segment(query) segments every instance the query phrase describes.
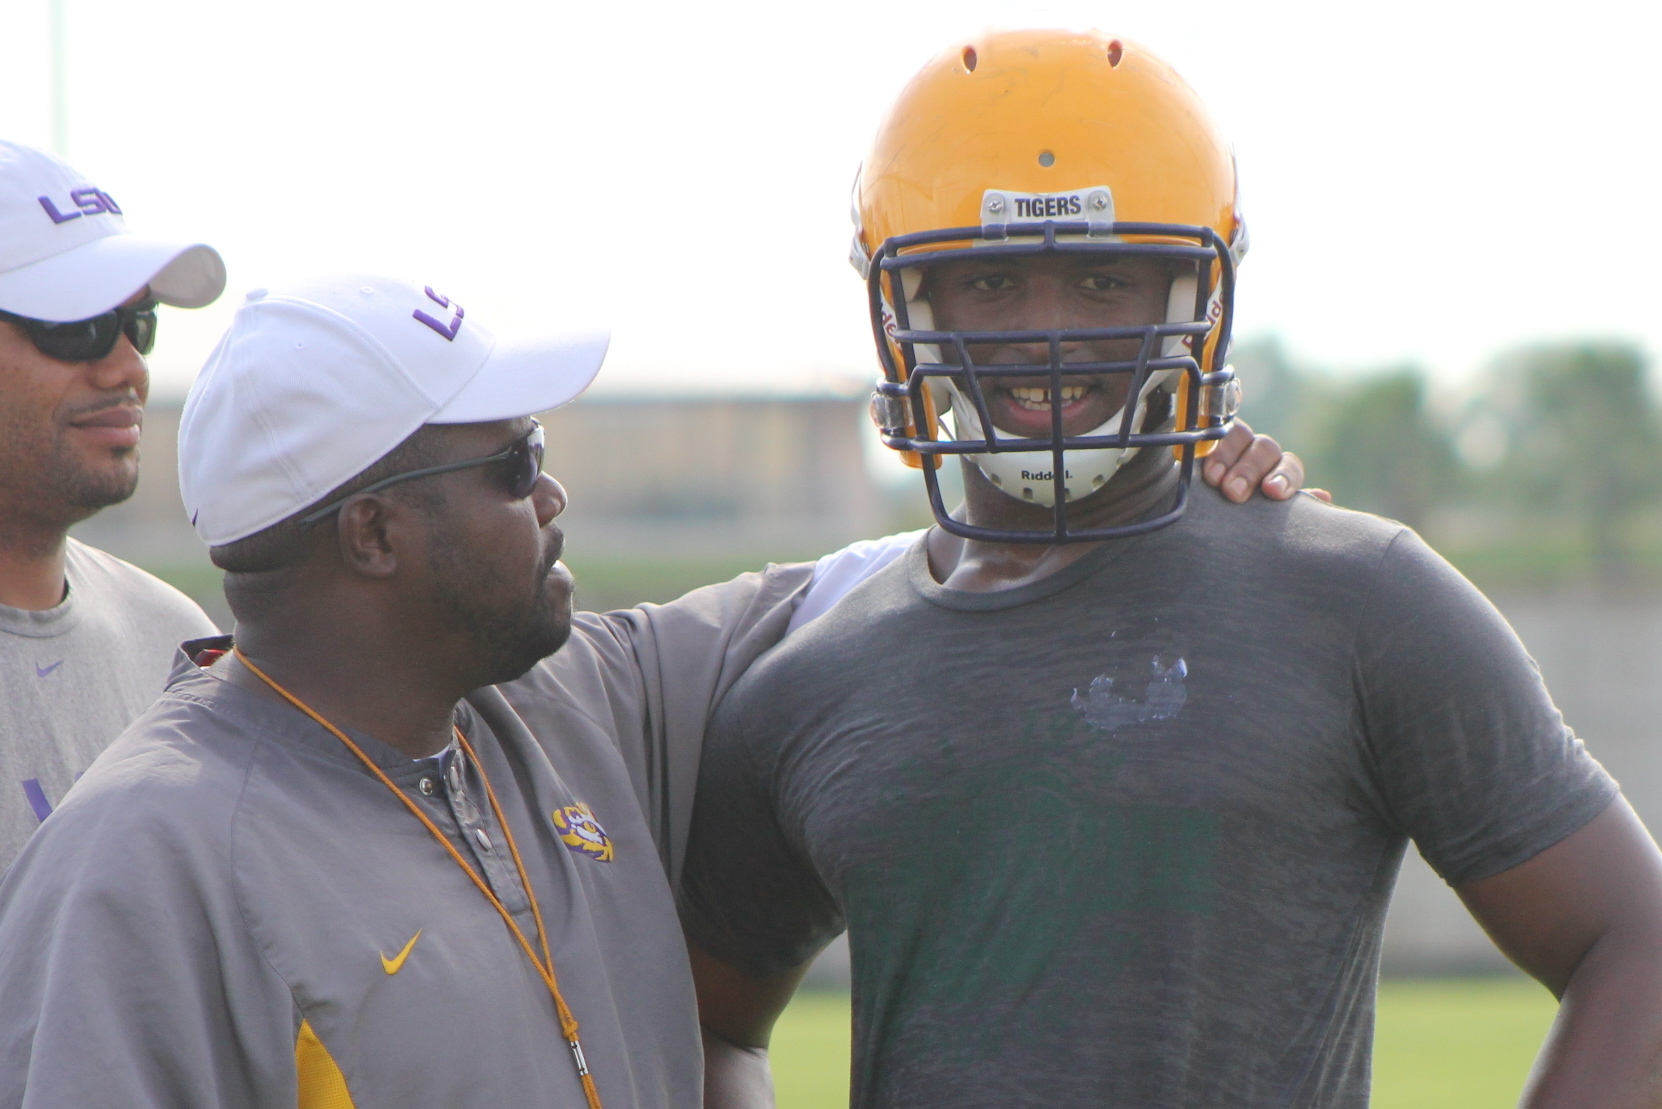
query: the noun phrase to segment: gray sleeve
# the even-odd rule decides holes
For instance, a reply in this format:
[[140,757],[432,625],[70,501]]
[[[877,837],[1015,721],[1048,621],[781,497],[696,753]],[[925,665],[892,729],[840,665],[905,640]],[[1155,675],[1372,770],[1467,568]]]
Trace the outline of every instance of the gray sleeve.
[[772,565],[761,571],[693,591],[669,604],[648,604],[604,614],[582,613],[575,619],[572,642],[525,677],[502,689],[534,734],[557,744],[559,713],[574,710],[601,721],[615,735],[648,824],[673,883],[681,870],[705,728],[717,703],[751,663],[783,636],[796,605],[812,578],[813,564]]
[[808,962],[846,926],[842,911],[798,843],[781,826],[772,785],[775,746],[764,738],[785,735],[785,723],[777,718],[775,698],[757,695],[758,686],[747,682],[724,702],[710,726],[698,782],[698,793],[678,900],[684,931],[706,951],[747,973],[763,977],[783,974]]
[[91,814],[85,804],[67,803],[41,826],[0,887],[0,1106],[89,1109],[222,1109],[227,1106],[295,1104],[294,1005],[287,990],[254,949],[229,890],[204,889],[202,855],[220,849],[191,845],[110,806]]
[[1584,826],[1610,804],[1619,788],[1562,720],[1534,663],[1506,621],[1474,587],[1406,529],[1388,548],[1357,628],[1353,669],[1373,797],[1388,821],[1414,839],[1422,854],[1447,882],[1458,884],[1496,874],[1522,863]]

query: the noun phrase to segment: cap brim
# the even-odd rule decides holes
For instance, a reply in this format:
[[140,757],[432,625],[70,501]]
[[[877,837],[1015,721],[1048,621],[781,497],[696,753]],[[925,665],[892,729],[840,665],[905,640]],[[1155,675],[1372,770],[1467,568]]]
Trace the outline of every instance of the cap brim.
[[35,263],[0,274],[0,309],[17,315],[54,322],[80,321],[111,310],[148,285],[158,301],[179,307],[198,308],[213,302],[224,290],[227,272],[219,254],[209,245],[162,242],[119,233],[99,238]]
[[478,423],[517,418],[559,407],[577,398],[596,377],[609,346],[609,332],[594,331],[510,344],[500,341],[470,382],[427,422],[445,424]]

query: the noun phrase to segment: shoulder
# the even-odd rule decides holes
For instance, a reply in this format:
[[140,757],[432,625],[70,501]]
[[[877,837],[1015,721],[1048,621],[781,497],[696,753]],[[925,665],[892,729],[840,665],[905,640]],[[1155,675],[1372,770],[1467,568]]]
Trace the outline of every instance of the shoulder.
[[1306,496],[1284,504],[1265,503],[1203,511],[1197,519],[1208,563],[1216,572],[1202,576],[1205,612],[1241,617],[1237,623],[1284,655],[1295,643],[1314,651],[1341,651],[1368,688],[1427,704],[1451,695],[1447,681],[1452,674],[1486,673],[1471,681],[1489,686],[1515,679],[1531,689],[1540,680],[1508,624],[1484,594],[1410,528],[1393,520],[1331,506]]
[[838,600],[861,582],[898,559],[927,533],[926,528],[869,540],[861,540],[819,559],[814,565],[811,582],[792,616],[787,634],[792,633],[829,611]]
[[1327,573],[1366,572],[1377,568],[1395,544],[1412,530],[1397,521],[1328,504],[1308,494],[1300,494],[1283,503],[1256,497],[1245,505],[1230,504],[1216,491],[1196,483],[1186,518],[1170,529],[1172,541],[1198,543],[1238,565],[1259,560],[1297,564],[1302,570]]
[[805,706],[830,706],[840,703],[868,680],[873,665],[901,664],[898,655],[890,655],[898,636],[908,635],[911,622],[932,608],[911,585],[907,554],[916,541],[883,552],[879,562],[862,564],[850,578],[841,582],[836,595],[807,621],[793,621],[790,633],[758,658],[734,684],[712,721],[711,737],[719,739],[742,723],[766,731],[767,721],[790,716]]
[[[233,995],[239,1015],[267,1000],[285,1028],[293,1003],[288,993],[267,992],[269,973],[253,951],[239,899],[235,830],[253,744],[227,735],[201,703],[168,693],[123,733],[41,824],[0,882],[0,989],[20,1019],[39,1023],[41,1036],[118,1051],[125,1043],[142,1052],[176,1034],[188,1041],[209,1025],[191,1026],[193,1014],[204,1013],[215,1028],[228,1019],[220,1000]],[[145,1029],[133,1016],[145,1010],[178,1019]]]
[[1132,578],[1142,589],[1162,589],[1173,604],[1231,619],[1238,628],[1252,628],[1283,649],[1297,642],[1312,650],[1351,650],[1382,636],[1391,641],[1408,625],[1429,636],[1446,634],[1474,617],[1490,619],[1493,608],[1465,578],[1406,525],[1390,519],[1329,505],[1304,494],[1282,503],[1258,499],[1241,506],[1227,504],[1210,489],[1197,490],[1191,516],[1170,529],[1173,535],[1148,549],[1159,556],[1138,567]]
[[1297,575],[1300,580],[1315,585],[1327,582],[1389,595],[1435,582],[1479,596],[1475,589],[1410,527],[1391,519],[1330,505],[1305,494],[1285,503],[1261,502],[1206,513],[1216,548],[1249,565],[1257,563],[1255,573],[1262,575],[1275,571]]
[[79,593],[78,602],[94,609],[113,609],[141,627],[174,643],[215,633],[217,629],[199,606],[182,592],[143,570],[97,548],[70,538],[66,552],[67,574],[71,590]]
[[16,868],[26,869],[25,859],[34,854],[45,858],[30,865],[101,874],[115,880],[152,871],[155,867],[194,856],[215,854],[226,840],[255,750],[254,738],[188,692],[180,693],[177,685],[143,712],[94,762],[32,838]]
[[635,686],[649,675],[712,666],[719,670],[727,656],[752,657],[782,636],[798,600],[813,578],[813,563],[773,565],[695,590],[665,604],[648,603],[604,613],[580,612],[574,615],[570,637],[563,647],[510,686],[520,687],[572,685],[595,688],[594,684]]
[[721,626],[738,632],[759,621],[782,615],[785,620],[813,579],[815,564],[808,563],[768,564],[760,571],[743,573],[727,581],[698,588],[667,604],[647,603],[623,612],[608,614],[608,618],[626,619],[636,624],[647,623],[660,627],[681,623]]

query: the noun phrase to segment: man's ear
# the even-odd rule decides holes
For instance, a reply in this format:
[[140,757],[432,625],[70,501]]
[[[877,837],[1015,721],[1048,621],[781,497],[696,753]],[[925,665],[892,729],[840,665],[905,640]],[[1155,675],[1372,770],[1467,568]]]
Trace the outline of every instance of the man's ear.
[[338,512],[337,536],[338,550],[343,563],[348,569],[368,578],[387,579],[398,573],[400,556],[407,557],[409,552],[409,528],[414,523],[410,506],[394,499],[371,494],[350,498]]

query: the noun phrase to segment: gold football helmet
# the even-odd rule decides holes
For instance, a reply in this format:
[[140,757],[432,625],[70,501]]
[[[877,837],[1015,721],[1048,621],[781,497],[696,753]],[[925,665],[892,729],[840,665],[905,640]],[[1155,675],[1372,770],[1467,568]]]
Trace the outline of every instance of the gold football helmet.
[[[1167,524],[1181,515],[1195,458],[1227,432],[1239,394],[1224,360],[1229,340],[1236,266],[1246,250],[1232,154],[1194,92],[1171,68],[1138,44],[1100,32],[1026,31],[988,33],[936,56],[906,87],[881,127],[854,186],[852,262],[868,282],[870,318],[884,371],[872,408],[886,444],[923,469],[935,515],[945,529],[961,535],[1005,541],[1062,542],[1133,534]],[[1165,319],[1128,326],[1012,331],[937,329],[929,298],[929,266],[994,254],[1156,258],[1171,276]],[[1144,448],[1174,449],[1185,478],[1173,510],[1153,520],[1112,528],[1069,528],[1068,504],[1101,489],[1123,461]],[[1124,405],[1110,419],[1082,434],[1064,434],[1061,415],[1053,416],[1050,434],[1011,435],[995,425],[987,404],[987,379],[1030,380],[1054,414],[1061,410],[1064,374],[1072,382],[1092,379],[1124,389]],[[1019,532],[979,528],[948,517],[935,474],[942,455],[967,455],[1004,493],[1053,510],[1054,528]],[[1044,361],[977,363],[977,350],[1014,344],[1050,351]],[[1112,361],[1076,361],[1085,344],[1113,341],[1138,353]]]

